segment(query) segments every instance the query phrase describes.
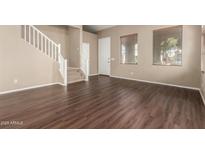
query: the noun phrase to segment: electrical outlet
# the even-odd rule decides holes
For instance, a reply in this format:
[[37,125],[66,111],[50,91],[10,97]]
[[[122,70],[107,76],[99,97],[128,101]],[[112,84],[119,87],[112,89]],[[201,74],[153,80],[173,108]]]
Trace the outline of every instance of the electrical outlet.
[[18,82],[18,79],[14,79],[13,82],[15,84],[19,83]]

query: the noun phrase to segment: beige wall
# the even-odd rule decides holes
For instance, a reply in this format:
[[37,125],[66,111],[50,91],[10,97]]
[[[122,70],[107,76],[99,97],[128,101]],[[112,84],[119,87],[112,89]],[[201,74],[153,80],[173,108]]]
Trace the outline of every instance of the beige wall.
[[[195,87],[200,88],[200,54],[201,46],[200,48],[201,42],[201,26],[190,26],[186,25],[188,26],[183,26],[183,47],[182,60],[183,66],[160,66],[152,65],[153,59],[153,52],[152,48],[153,40],[153,30],[167,26],[118,26],[108,29],[102,31],[98,33],[99,38],[104,37],[111,36],[111,57],[116,59],[111,64],[111,75],[136,79],[152,81],[185,86]],[[120,46],[120,36],[129,34],[138,33],[139,52],[138,61],[138,65],[134,65],[120,64],[119,60]],[[130,73],[133,72],[133,75]]]
[[[118,26],[113,28],[101,31],[98,37],[104,37],[111,36],[111,57],[116,59],[111,63],[111,74],[115,76],[127,77],[129,78],[160,82],[200,88],[200,62],[201,30],[200,26],[183,26],[183,66],[158,66],[152,65],[152,30],[163,26]],[[48,84],[54,82],[62,81],[59,73],[57,69],[57,65],[54,61],[37,50],[33,46],[26,44],[20,35],[21,30],[21,26],[0,26],[0,92],[44,84]],[[138,33],[139,50],[138,65],[124,65],[119,63],[119,55],[120,41],[119,37],[122,35],[130,34],[133,33]],[[72,43],[71,34],[78,39],[74,39],[76,42],[71,52],[73,57],[70,59],[75,59],[79,52],[78,48],[79,46],[79,29],[75,29],[65,34],[54,34],[59,28],[50,26],[52,27],[40,27],[40,29],[57,42],[58,42],[57,38],[60,37],[60,43],[64,42],[63,48],[67,51],[67,49],[70,49],[69,43]],[[90,59],[91,63],[90,70],[91,74],[95,74],[97,71],[97,39],[95,34],[84,32],[83,41],[90,43],[91,47],[90,54],[91,58]],[[204,77],[202,76],[202,87],[205,87]],[[65,27],[59,31],[59,33],[66,31]],[[79,64],[79,59],[72,61],[75,63]],[[14,80],[18,80],[18,82],[14,84]],[[66,44],[68,38],[68,46]],[[134,75],[130,75],[132,71]]]
[[78,28],[69,27],[68,29],[69,39],[69,54],[68,59],[69,63],[69,67],[78,67],[79,69],[80,65],[80,29]]
[[[58,67],[56,63],[50,57],[46,56],[32,46],[25,43],[21,36],[21,26],[0,26],[0,83],[0,92],[17,89],[44,84],[49,84],[54,82],[61,81],[60,75],[57,69]],[[14,84],[14,80],[18,80],[18,82]]]
[[205,69],[205,30],[203,27],[202,31],[203,29],[203,32],[201,44],[201,70],[204,72],[201,72],[201,90],[204,97],[205,99],[205,71],[204,73]]
[[90,62],[90,75],[97,74],[98,74],[98,36],[95,34],[83,31],[83,42],[88,43],[89,43],[90,47],[90,60],[89,58]]

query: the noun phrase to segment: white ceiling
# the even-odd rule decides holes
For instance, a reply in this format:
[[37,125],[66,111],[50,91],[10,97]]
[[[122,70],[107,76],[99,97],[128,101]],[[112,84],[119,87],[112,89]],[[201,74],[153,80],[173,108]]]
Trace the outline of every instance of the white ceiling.
[[96,33],[96,32],[106,29],[116,26],[117,25],[85,25],[83,26],[84,30],[86,30],[87,31]]

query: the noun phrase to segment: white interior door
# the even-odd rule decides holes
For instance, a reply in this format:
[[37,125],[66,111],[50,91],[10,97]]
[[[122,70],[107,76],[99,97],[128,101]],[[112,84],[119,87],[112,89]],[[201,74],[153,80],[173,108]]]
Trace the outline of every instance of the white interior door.
[[89,43],[83,43],[83,44],[81,52],[81,59],[80,57],[81,61],[81,69],[84,73],[85,75],[85,79],[88,80],[89,74],[89,57],[90,47]]
[[110,55],[111,45],[111,41],[110,37],[105,37],[107,38],[102,38],[98,40],[98,73],[101,74],[106,75],[110,75]]

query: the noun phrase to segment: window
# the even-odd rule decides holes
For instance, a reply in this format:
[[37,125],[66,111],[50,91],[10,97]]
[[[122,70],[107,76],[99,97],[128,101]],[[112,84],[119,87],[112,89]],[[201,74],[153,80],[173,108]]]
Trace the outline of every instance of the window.
[[123,64],[137,64],[138,50],[137,38],[137,34],[133,34],[129,35],[120,37],[121,44],[120,55],[120,63]]
[[173,27],[156,30],[154,30],[153,37],[153,64],[158,65],[178,65],[178,66],[182,65],[182,26],[175,26]]

